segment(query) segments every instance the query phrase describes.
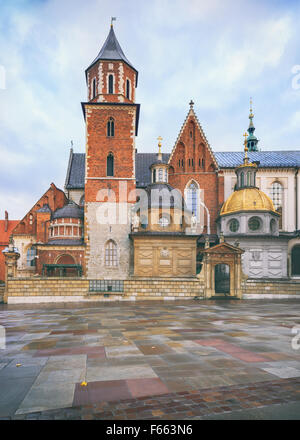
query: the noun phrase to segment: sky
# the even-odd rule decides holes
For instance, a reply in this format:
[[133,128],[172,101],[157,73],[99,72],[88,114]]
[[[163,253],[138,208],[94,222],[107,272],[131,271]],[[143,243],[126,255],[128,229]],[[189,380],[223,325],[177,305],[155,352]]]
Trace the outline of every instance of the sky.
[[254,123],[261,150],[294,150],[300,148],[300,39],[299,34],[300,0],[284,0],[188,0],[0,0],[0,218],[4,218],[4,210],[8,211],[11,219],[21,219],[49,187],[52,181],[63,190],[72,139],[75,152],[85,152],[85,127],[81,106],[87,95],[84,71],[97,55],[109,32],[111,16],[115,16],[114,30],[125,55],[139,72],[139,81],[135,101],[141,104],[140,125],[136,145],[139,152],[157,152],[157,137],[162,136],[163,152],[171,151],[189,109],[189,101],[193,98],[195,111],[213,151],[237,151],[242,149],[243,134],[248,127],[249,99],[253,98]]

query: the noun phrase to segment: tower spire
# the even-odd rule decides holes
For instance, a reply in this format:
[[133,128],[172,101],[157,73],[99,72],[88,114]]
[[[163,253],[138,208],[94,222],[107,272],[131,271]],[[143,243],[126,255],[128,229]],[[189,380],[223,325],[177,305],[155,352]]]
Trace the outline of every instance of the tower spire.
[[252,102],[252,98],[250,98],[250,106],[249,121],[250,119],[248,131],[249,135],[247,139],[247,147],[249,151],[258,151],[257,144],[258,144],[258,140],[256,136],[254,134],[255,128],[253,123],[254,113],[253,115]]

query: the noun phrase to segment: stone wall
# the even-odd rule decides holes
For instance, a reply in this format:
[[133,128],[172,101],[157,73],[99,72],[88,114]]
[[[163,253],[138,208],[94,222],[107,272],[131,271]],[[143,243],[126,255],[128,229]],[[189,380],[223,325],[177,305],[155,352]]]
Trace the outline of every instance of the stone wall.
[[136,279],[126,280],[124,283],[124,288],[126,295],[134,299],[138,298],[143,300],[148,299],[174,299],[193,298],[196,296],[203,296],[204,288],[204,283],[195,278],[187,280],[187,279],[168,280],[144,278],[142,279]]
[[2,303],[4,299],[5,285],[1,283],[0,286],[0,303]]
[[[52,302],[107,301],[120,300],[124,301],[137,300],[160,300],[192,299],[196,296],[204,299],[204,283],[202,279],[193,278],[191,279],[176,279],[140,278],[124,280],[124,292],[89,292],[89,280],[74,278],[13,278],[8,281],[8,303],[35,303]],[[255,280],[247,280],[242,287],[243,295],[243,299],[257,299],[290,298],[300,298],[300,281],[284,279],[280,280]],[[1,286],[0,288],[0,298],[1,296]]]
[[291,296],[300,297],[300,280],[286,279],[276,279],[271,280],[255,279],[249,279],[242,284],[243,299],[258,298],[270,298],[275,296],[277,298]]
[[8,281],[8,303],[27,302],[33,303],[48,302],[56,302],[81,301],[87,293],[89,287],[89,283],[87,280],[75,278],[56,278],[13,278]]
[[131,300],[142,299],[140,300],[153,299],[175,299],[192,298],[196,296],[203,296],[203,283],[195,278],[189,280],[185,279],[170,280],[154,279],[132,279],[124,281],[124,292],[89,292],[89,281],[84,279],[72,278],[13,278],[8,281],[8,303],[15,303],[30,302],[28,303],[83,301],[108,300],[114,299]]

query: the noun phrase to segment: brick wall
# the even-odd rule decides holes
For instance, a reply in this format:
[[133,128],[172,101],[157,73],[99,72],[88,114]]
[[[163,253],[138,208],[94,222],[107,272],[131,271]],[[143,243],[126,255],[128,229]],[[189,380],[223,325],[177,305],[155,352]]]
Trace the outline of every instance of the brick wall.
[[[170,161],[169,180],[170,185],[180,190],[183,195],[187,184],[193,180],[198,183],[201,193],[201,198],[208,210],[210,215],[210,225],[211,233],[216,233],[216,220],[220,208],[224,200],[224,176],[218,172],[213,155],[208,146],[207,141],[204,137],[204,135],[199,126],[193,111],[190,111],[189,115],[184,123],[172,153]],[[204,217],[204,233],[207,233],[207,217],[205,212]]]

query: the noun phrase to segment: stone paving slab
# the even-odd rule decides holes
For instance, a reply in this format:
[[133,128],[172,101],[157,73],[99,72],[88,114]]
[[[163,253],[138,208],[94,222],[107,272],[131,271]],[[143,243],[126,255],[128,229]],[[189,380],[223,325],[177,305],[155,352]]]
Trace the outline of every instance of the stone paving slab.
[[[277,419],[281,419],[280,405],[286,406],[294,404],[291,418],[300,420],[295,414],[295,408],[300,409],[300,378],[263,382],[259,384],[232,386],[225,386],[173,393],[156,394],[149,397],[128,398],[128,388],[123,380],[118,383],[106,382],[99,384],[92,384],[93,399],[87,398],[85,403],[84,395],[88,395],[88,389],[79,389],[80,396],[74,401],[74,406],[57,410],[41,411],[24,414],[17,414],[7,419],[44,419],[53,420],[57,419],[104,420],[157,420],[204,419],[208,418],[215,419],[221,418],[226,419],[239,419],[239,412],[241,419],[251,418],[251,414],[247,417],[246,410],[265,412],[272,418],[272,410],[274,410]],[[103,388],[103,383],[108,394],[101,393],[100,401],[96,396]],[[110,401],[112,395],[111,390],[114,385],[114,400]],[[284,418],[289,418],[285,409]],[[259,418],[255,412],[252,418]],[[98,401],[91,404],[91,400]]]
[[[6,348],[0,351],[0,417],[35,418],[43,417],[66,418],[172,418],[200,418],[208,414],[219,414],[227,408],[231,411],[248,407],[275,405],[279,402],[293,401],[299,399],[300,351],[292,348],[292,327],[300,321],[300,301],[283,300],[270,302],[254,301],[229,302],[205,301],[197,302],[192,301],[174,301],[171,305],[163,302],[116,303],[102,304],[0,305],[0,325],[5,326],[7,337]],[[135,402],[142,402],[140,410]],[[84,380],[88,386],[80,385]],[[148,403],[153,398],[154,404]]]

